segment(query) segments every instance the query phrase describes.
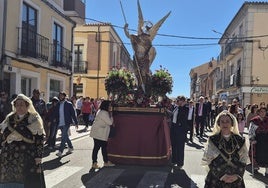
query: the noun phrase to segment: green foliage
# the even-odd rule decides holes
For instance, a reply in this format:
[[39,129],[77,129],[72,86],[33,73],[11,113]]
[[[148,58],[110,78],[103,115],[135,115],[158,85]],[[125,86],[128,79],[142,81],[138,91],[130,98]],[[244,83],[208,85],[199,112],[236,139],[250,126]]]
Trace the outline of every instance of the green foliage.
[[113,93],[113,94],[118,93],[125,95],[126,95],[130,92],[129,91],[133,90],[134,84],[134,79],[133,74],[129,71],[123,68],[119,69],[114,68],[114,69],[109,72],[105,80],[105,88],[108,94]]
[[172,91],[173,84],[173,80],[171,75],[168,71],[168,70],[162,68],[162,66],[161,65],[159,70],[158,70],[152,75],[151,90],[153,96],[163,96],[167,94],[167,93],[171,93]]
[[156,71],[152,76],[151,74],[149,81],[145,87],[148,89],[145,94],[141,87],[136,87],[135,77],[133,73],[125,69],[119,69],[113,68],[108,74],[105,80],[105,88],[108,94],[113,101],[113,105],[124,106],[146,107],[150,106],[150,99],[156,99],[160,96],[164,97],[168,93],[172,93],[173,82],[171,74],[167,70],[160,67],[160,69]]

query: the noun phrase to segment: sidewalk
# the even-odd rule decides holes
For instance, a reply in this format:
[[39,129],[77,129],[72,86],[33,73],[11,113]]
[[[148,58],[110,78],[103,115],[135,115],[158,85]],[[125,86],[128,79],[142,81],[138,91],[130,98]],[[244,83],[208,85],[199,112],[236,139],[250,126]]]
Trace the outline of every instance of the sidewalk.
[[[89,136],[90,131],[91,127],[90,125],[89,127],[86,131],[84,128],[85,128],[85,125],[78,125],[78,129],[77,130],[75,126],[70,126],[70,140],[74,140],[82,137]],[[56,145],[59,145],[60,143],[61,132],[62,131],[58,130],[56,140]]]
[[86,131],[85,129],[85,125],[78,125],[78,129],[75,128],[75,126],[71,126],[70,129],[71,134],[70,137],[71,140],[77,139],[85,136],[89,136],[90,130],[91,130],[91,126],[88,127]]

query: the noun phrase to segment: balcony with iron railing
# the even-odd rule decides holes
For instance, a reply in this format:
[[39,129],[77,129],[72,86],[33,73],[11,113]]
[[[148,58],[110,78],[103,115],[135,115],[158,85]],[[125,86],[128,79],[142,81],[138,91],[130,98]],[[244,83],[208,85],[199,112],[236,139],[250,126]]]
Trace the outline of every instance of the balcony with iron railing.
[[21,31],[21,40],[20,44],[19,55],[26,57],[30,57],[42,60],[43,61],[48,61],[49,53],[49,39],[37,33],[26,27],[21,27],[23,28],[18,28],[19,32],[18,30],[19,34]]
[[225,78],[224,81],[224,87],[225,89],[230,87],[230,76],[229,76]]
[[216,90],[218,90],[222,89],[222,79],[220,79],[216,81]]
[[72,56],[71,55],[71,51],[65,48],[59,44],[57,43],[59,42],[54,42],[54,44],[51,44],[52,53],[52,57],[50,65],[55,67],[59,67],[64,68],[68,70],[72,70],[71,60]]
[[67,11],[73,11],[77,13],[79,17],[84,18],[85,18],[85,5],[86,1],[84,0],[64,0],[64,10]]
[[[19,35],[21,35],[21,40],[18,41],[20,48],[18,48],[18,54],[22,57],[30,58],[28,57],[35,58],[41,60],[41,62],[47,62],[50,60],[49,66],[60,67],[68,70],[72,70],[71,59],[71,51],[58,44],[57,41],[54,45],[49,43],[49,39],[35,32],[29,27],[25,26],[26,27],[18,28]],[[49,57],[49,54],[51,50],[51,57]]]
[[86,61],[74,61],[74,74],[87,74],[88,72],[88,62]]
[[232,55],[236,53],[237,53],[237,51],[243,47],[242,44],[243,44],[243,40],[242,40],[240,35],[239,37],[237,36],[233,38],[226,44],[225,49],[225,54],[224,54],[225,56]]
[[223,59],[224,61],[224,55],[222,50],[219,55],[217,57],[217,63],[220,63]]

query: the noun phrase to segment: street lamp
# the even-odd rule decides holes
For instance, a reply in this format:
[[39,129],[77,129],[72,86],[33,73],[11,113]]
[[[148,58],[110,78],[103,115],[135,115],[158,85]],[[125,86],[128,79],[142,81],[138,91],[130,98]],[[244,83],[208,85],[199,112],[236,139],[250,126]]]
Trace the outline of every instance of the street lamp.
[[229,33],[222,33],[217,31],[213,29],[212,31],[215,33],[219,34],[226,37],[228,40],[230,35]]

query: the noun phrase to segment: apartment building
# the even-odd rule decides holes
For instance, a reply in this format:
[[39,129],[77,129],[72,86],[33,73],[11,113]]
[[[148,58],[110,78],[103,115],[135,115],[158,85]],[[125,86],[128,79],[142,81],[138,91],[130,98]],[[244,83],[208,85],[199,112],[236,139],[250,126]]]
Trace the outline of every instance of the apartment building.
[[215,86],[215,72],[218,65],[216,60],[212,59],[212,60],[208,62],[193,68],[190,71],[191,82],[190,93],[190,98],[196,101],[198,100],[200,96],[205,96],[210,97],[210,100],[216,100],[215,95],[212,94],[215,93],[214,84]]
[[[234,17],[227,27],[218,43],[222,48],[217,60],[217,65],[210,77],[210,79],[215,79],[215,84],[213,86],[213,93],[209,94],[211,98],[213,97],[219,101],[225,99],[229,102],[234,98],[238,98],[243,107],[247,104],[259,103],[263,101],[268,103],[268,74],[264,71],[268,69],[268,25],[267,21],[268,13],[268,2],[245,2]],[[195,83],[198,79],[194,77],[194,74],[190,74],[192,82],[190,83]],[[192,93],[196,93],[196,87],[191,87]]]
[[107,93],[105,89],[105,79],[108,73],[111,69],[115,67],[120,68],[124,67],[128,69],[128,70],[132,70],[130,54],[125,47],[122,41],[115,30],[111,24],[107,23],[92,23],[90,24],[80,25],[75,28],[74,39],[74,73],[73,78],[74,94],[77,96],[87,96],[95,98],[103,97],[107,98]]
[[0,18],[0,29],[1,57],[0,61],[1,67],[0,72],[1,76],[0,81],[1,89],[7,91],[11,94],[18,93],[23,93],[28,96],[31,96],[32,90],[36,88],[40,90],[42,97],[47,101],[54,96],[58,94],[59,91],[64,90],[70,95],[72,94],[72,72],[73,32],[76,25],[76,20],[71,18],[67,15],[74,12],[79,16],[82,9],[82,18],[85,11],[85,6],[81,0],[68,0],[68,2],[79,2],[83,8],[74,6],[73,9],[69,9],[65,12],[67,0],[3,0],[1,5]]

